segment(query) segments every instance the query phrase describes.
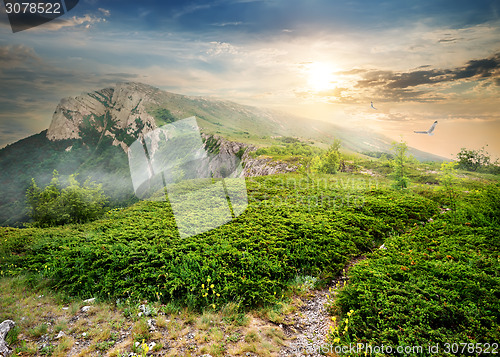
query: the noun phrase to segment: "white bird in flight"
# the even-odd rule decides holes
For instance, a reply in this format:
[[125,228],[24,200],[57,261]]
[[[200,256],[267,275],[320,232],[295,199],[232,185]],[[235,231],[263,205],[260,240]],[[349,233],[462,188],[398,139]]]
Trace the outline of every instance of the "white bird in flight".
[[371,108],[376,109],[378,109],[374,107],[373,102],[371,102]]
[[430,130],[424,131],[414,131],[414,133],[424,134],[433,135],[433,132],[435,128],[437,123],[439,122],[435,121],[429,129]]

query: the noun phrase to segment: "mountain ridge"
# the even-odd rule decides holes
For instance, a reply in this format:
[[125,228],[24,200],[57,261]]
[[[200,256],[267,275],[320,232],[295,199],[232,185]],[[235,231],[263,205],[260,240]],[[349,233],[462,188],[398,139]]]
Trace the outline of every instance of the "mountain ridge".
[[[51,140],[58,140],[74,138],[80,138],[81,128],[91,126],[98,129],[99,133],[113,138],[113,145],[121,145],[125,152],[131,140],[135,140],[137,135],[153,130],[162,125],[189,117],[195,116],[203,133],[218,135],[230,140],[266,146],[277,142],[273,138],[288,136],[297,137],[316,145],[325,147],[332,143],[335,138],[340,139],[344,148],[353,152],[374,151],[390,152],[392,140],[382,135],[376,133],[343,127],[335,124],[313,119],[305,118],[269,109],[264,109],[222,100],[203,97],[189,96],[168,92],[142,83],[128,82],[75,97],[64,98],[57,106],[46,136]],[[443,161],[445,158],[410,147],[410,151],[418,160]],[[113,119],[113,127],[107,127],[105,122]]]

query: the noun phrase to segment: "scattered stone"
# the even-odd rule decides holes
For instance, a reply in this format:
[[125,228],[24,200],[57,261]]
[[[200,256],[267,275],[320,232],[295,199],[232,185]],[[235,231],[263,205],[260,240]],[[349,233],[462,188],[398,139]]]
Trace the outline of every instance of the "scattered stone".
[[386,249],[385,244],[383,244],[378,248],[381,249],[386,250],[387,248]]
[[140,344],[140,342],[135,342],[135,347],[137,348]]
[[91,299],[87,299],[82,302],[86,303],[94,303],[96,299],[97,298],[89,298]]
[[213,357],[209,354],[203,354],[205,355],[201,355],[200,357]]
[[62,331],[60,331],[56,337],[55,338],[55,339],[59,339],[65,336],[65,333]]
[[83,306],[81,309],[82,312],[84,313],[88,312],[91,308],[91,306]]
[[155,342],[151,342],[148,346],[149,350],[151,351],[156,345],[156,343]]
[[147,306],[143,304],[139,306],[139,310],[146,316],[150,316],[152,313],[151,309]]
[[68,307],[62,307],[62,310],[67,310],[70,308]]
[[7,355],[11,353],[12,349],[8,347],[5,341],[5,338],[8,332],[15,326],[15,322],[11,320],[4,320],[0,325],[0,354],[5,355]]
[[75,341],[75,344],[78,345],[79,345],[79,341]]
[[88,333],[84,332],[82,333],[82,337],[84,337],[85,338],[87,334]]
[[148,326],[150,331],[155,331],[156,329],[155,324],[156,326],[156,321],[153,319],[148,319],[147,322]]

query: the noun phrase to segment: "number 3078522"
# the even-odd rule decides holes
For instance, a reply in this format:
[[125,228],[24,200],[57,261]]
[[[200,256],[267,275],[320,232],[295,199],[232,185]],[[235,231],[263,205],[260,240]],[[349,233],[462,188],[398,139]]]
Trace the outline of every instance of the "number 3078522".
[[61,4],[57,2],[55,3],[36,3],[25,2],[21,3],[5,3],[7,14],[26,14],[30,13],[31,14],[61,14]]

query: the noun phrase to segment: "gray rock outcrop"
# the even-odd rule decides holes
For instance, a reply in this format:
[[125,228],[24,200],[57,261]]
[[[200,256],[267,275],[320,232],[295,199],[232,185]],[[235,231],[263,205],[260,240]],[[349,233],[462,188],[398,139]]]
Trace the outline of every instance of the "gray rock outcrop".
[[4,320],[0,325],[0,356],[4,357],[9,355],[10,354],[12,350],[10,349],[6,343],[5,338],[8,332],[15,326],[15,322],[11,320]]
[[[113,126],[132,132],[137,129],[138,119],[142,122],[147,129],[152,130],[156,127],[155,120],[146,110],[147,104],[154,104],[154,93],[158,91],[156,88],[138,83],[120,83],[112,88],[108,88],[74,97],[63,98],[57,106],[47,133],[47,138],[53,141],[67,139],[81,139],[80,127],[88,122],[98,130],[108,136],[114,137],[113,133],[107,130],[109,124],[109,120],[113,120]],[[121,145],[126,151],[126,144],[115,138],[114,145]]]

